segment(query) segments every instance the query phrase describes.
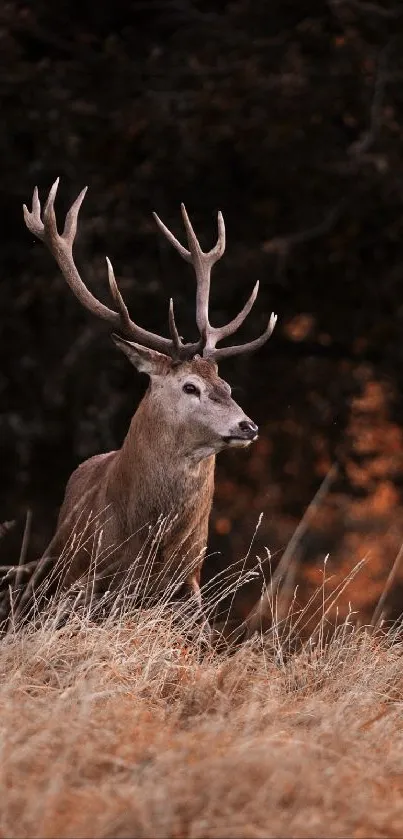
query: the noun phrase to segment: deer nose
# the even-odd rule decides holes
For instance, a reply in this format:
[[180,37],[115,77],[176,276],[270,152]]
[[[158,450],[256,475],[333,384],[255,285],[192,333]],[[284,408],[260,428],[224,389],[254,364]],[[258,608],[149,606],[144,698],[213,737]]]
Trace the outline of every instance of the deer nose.
[[253,439],[258,433],[258,426],[254,422],[249,419],[246,419],[239,422],[239,428],[242,434]]

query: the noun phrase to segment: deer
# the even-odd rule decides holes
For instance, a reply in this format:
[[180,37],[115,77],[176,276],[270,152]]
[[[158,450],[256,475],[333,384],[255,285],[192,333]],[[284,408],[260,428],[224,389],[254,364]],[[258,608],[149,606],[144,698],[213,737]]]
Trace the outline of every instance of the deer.
[[[94,296],[82,279],[73,257],[73,247],[77,231],[79,211],[87,190],[83,189],[67,212],[63,232],[59,234],[55,211],[55,200],[59,183],[58,178],[50,190],[42,212],[38,189],[34,190],[31,210],[23,204],[25,223],[29,231],[48,248],[69,287],[83,307],[110,326],[112,339],[136,370],[148,376],[148,388],[134,414],[121,448],[93,456],[81,463],[68,480],[54,535],[42,558],[54,563],[63,557],[74,533],[75,545],[72,557],[60,571],[64,590],[89,576],[97,540],[102,532],[102,550],[94,575],[94,585],[99,594],[124,585],[124,581],[138,582],[144,571],[140,556],[147,533],[160,527],[158,543],[154,550],[148,582],[152,581],[159,598],[178,576],[175,595],[189,603],[197,614],[203,614],[200,586],[201,573],[206,552],[209,519],[213,500],[216,455],[226,449],[249,446],[258,436],[258,427],[232,398],[230,385],[218,375],[218,362],[223,359],[254,351],[263,346],[273,333],[277,318],[273,312],[261,336],[244,344],[217,347],[218,343],[233,336],[250,312],[258,293],[259,281],[240,312],[228,323],[220,327],[211,326],[209,318],[209,299],[212,268],[225,252],[225,228],[222,212],[217,213],[218,236],[216,244],[207,253],[202,250],[184,205],[180,208],[188,243],[186,248],[153,212],[158,228],[183,259],[192,266],[196,281],[196,320],[198,339],[187,344],[177,330],[172,297],[168,309],[169,338],[152,333],[132,320],[117,284],[111,261],[106,257],[108,281],[114,308],[109,308]],[[30,581],[31,593],[35,580],[35,573]],[[80,542],[80,531],[85,531],[85,538]]]

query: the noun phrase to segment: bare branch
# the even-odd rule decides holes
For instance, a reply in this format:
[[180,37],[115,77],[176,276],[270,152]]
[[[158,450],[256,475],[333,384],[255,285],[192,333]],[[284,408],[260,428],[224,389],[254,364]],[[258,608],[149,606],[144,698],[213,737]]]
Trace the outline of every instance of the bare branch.
[[387,19],[392,19],[399,18],[403,13],[401,9],[395,8],[388,8],[372,2],[366,2],[366,0],[329,0],[329,7],[334,8],[345,6],[349,6],[355,9],[365,15],[369,14]]
[[382,110],[387,77],[387,72],[388,62],[392,45],[393,38],[381,51],[378,59],[378,63],[370,112],[369,128],[362,133],[361,137],[350,146],[347,151],[348,154],[357,158],[361,157],[368,151],[375,141],[380,131],[382,124]]

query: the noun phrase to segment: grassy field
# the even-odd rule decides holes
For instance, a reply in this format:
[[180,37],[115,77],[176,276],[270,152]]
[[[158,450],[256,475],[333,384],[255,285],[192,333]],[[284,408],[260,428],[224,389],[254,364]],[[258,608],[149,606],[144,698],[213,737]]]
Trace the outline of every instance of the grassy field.
[[285,655],[276,627],[269,637],[252,639],[232,653],[185,642],[165,607],[132,615],[123,611],[99,625],[73,609],[67,624],[58,628],[51,613],[35,627],[11,630],[0,643],[0,725],[0,837],[212,837],[403,837],[403,658],[396,634],[375,634],[346,622],[327,643],[324,638],[325,619],[320,620],[316,636],[291,654]]

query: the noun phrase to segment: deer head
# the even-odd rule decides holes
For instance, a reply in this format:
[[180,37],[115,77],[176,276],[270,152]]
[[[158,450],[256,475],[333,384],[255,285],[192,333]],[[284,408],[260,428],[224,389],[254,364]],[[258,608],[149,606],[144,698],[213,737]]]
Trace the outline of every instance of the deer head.
[[247,445],[257,437],[258,428],[244,413],[232,398],[230,386],[217,375],[217,360],[258,349],[272,334],[277,318],[272,314],[266,329],[260,337],[246,344],[217,348],[217,343],[233,335],[241,325],[250,311],[257,296],[258,282],[240,313],[230,323],[218,328],[210,325],[208,313],[211,269],[225,251],[225,230],[222,214],[218,212],[218,237],[216,245],[207,253],[202,251],[183,204],[182,215],[188,242],[188,249],[181,244],[154,213],[154,218],[168,240],[185,260],[193,265],[196,277],[196,321],[200,337],[195,343],[183,343],[176,325],[172,298],[169,307],[169,320],[170,338],[159,336],[142,328],[132,321],[117,285],[110,260],[106,257],[110,290],[117,310],[110,309],[94,297],[82,280],[74,261],[72,250],[77,228],[78,213],[87,189],[82,191],[67,213],[63,233],[58,233],[54,205],[58,184],[58,179],[51,188],[42,215],[37,187],[34,192],[31,212],[24,204],[24,218],[28,229],[45,243],[57,262],[67,283],[81,303],[91,312],[107,322],[121,333],[112,335],[115,344],[122,350],[137,369],[150,377],[149,403],[176,433],[186,451],[197,460],[215,453],[226,446]]
[[[196,355],[192,360],[176,362],[164,355],[113,335],[113,339],[137,369],[148,374],[150,381],[147,397],[147,410],[150,421],[169,430],[169,437],[174,443],[177,454],[197,462],[229,446],[247,446],[257,437],[258,427],[244,413],[237,403],[232,399],[230,385],[218,376],[216,363]],[[163,444],[167,445],[167,436],[165,432]]]

